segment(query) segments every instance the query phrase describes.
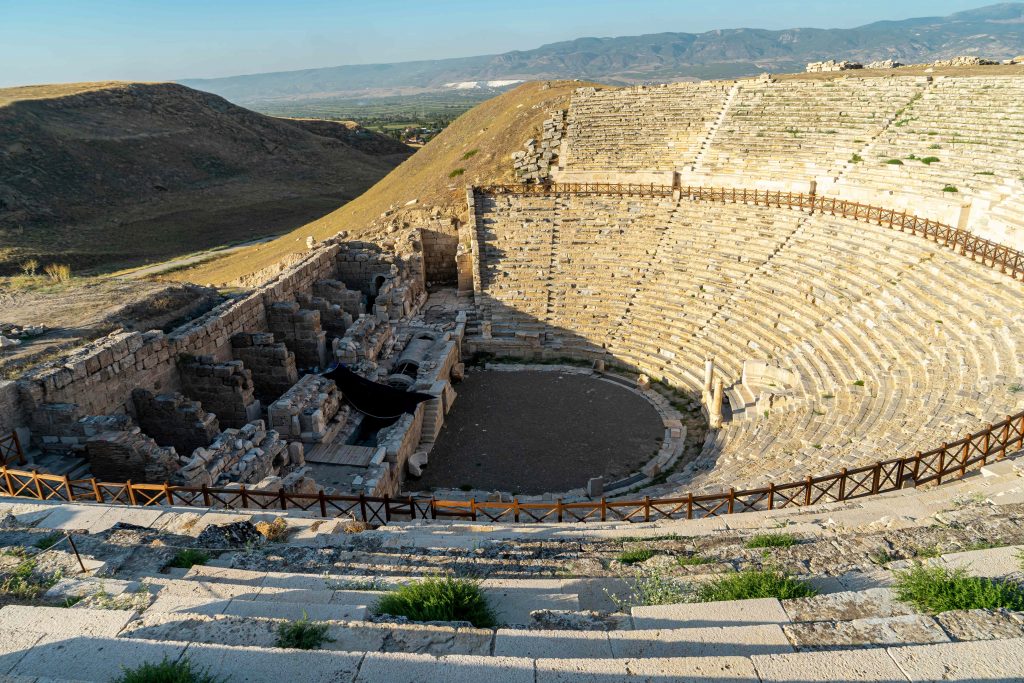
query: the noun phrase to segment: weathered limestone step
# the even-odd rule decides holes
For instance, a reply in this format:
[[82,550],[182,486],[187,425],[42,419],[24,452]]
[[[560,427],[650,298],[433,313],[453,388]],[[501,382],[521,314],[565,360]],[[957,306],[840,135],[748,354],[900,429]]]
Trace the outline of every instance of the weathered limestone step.
[[22,630],[60,637],[95,636],[115,636],[137,614],[132,610],[77,609],[73,610],[64,608],[10,605],[0,609],[0,628],[12,630]]
[[[494,632],[489,629],[435,625],[324,621],[328,627],[327,639],[321,647],[326,650],[360,653],[365,652],[400,652],[409,653],[490,655]],[[278,627],[288,622],[281,619],[219,615],[179,614],[145,614],[125,627],[119,637],[157,641],[178,641],[237,646],[277,647]]]
[[6,674],[18,680],[53,680],[52,675],[70,676],[77,681],[111,681],[126,668],[136,668],[145,663],[158,663],[165,659],[176,662],[186,650],[186,643],[167,643],[140,641],[85,635],[35,635],[37,639],[31,648],[7,654],[0,648],[0,676]]
[[758,655],[750,658],[763,683],[780,683],[798,680],[803,682],[860,681],[929,681],[938,680],[961,681],[1011,681],[1024,679],[1024,639],[935,644],[877,649],[862,649],[828,652],[803,652],[792,654]]
[[[331,601],[335,604],[360,605],[373,605],[382,593],[378,591],[364,591],[344,590],[344,586],[373,581],[388,585],[396,585],[421,580],[422,576],[371,577],[354,575],[331,575],[297,574],[277,572],[257,572],[247,570],[194,566],[181,582],[169,581],[173,594],[195,597],[254,599],[299,602]],[[573,581],[560,579],[484,579],[480,585],[490,599],[501,624],[529,624],[531,611],[542,609],[575,611],[581,607],[578,595],[571,593]],[[188,583],[196,584],[199,588],[189,588]]]
[[500,629],[495,636],[494,655],[539,658],[557,658],[561,656],[570,656],[575,659],[602,658],[627,658],[631,659],[677,657],[745,656],[775,652],[789,652],[793,649],[778,624],[765,625],[669,629],[653,629],[629,631],[536,631]]
[[674,629],[775,624],[785,624],[790,622],[790,618],[780,602],[773,598],[697,603],[682,603],[665,605],[632,607],[631,612],[635,629]]
[[893,617],[915,614],[914,608],[895,599],[892,592],[889,588],[869,588],[864,590],[854,591],[844,591],[818,595],[813,597],[784,600],[781,604],[790,621],[797,623],[805,622],[850,621],[858,619]]
[[239,584],[224,582],[213,582],[184,579],[167,579],[159,578],[153,580],[153,586],[159,588],[158,598],[154,606],[161,604],[164,599],[172,596],[188,601],[200,602],[204,601],[255,600],[266,602],[315,603],[340,605],[367,606],[374,604],[383,593],[379,591],[342,590],[302,588],[293,588]]
[[915,614],[893,617],[868,618],[837,622],[811,622],[786,625],[782,628],[792,644],[799,650],[828,650],[854,647],[940,643],[951,642],[941,626],[931,617]]
[[189,613],[207,615],[227,615],[243,617],[261,617],[294,620],[305,618],[320,621],[359,621],[365,619],[369,606],[354,604],[293,602],[238,599],[220,600],[194,600],[173,595],[168,595],[157,599],[148,609],[146,613],[171,613],[178,614]]

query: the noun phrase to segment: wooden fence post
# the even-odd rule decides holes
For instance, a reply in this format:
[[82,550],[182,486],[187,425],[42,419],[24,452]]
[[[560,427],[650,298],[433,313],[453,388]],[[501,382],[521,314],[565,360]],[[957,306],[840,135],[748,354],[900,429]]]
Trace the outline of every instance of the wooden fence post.
[[318,492],[319,505],[320,507],[321,517],[326,518],[327,516],[327,504],[326,495],[322,487]]
[[63,481],[67,495],[67,500],[70,502],[75,502],[75,498],[72,489],[71,482],[69,477],[66,473],[63,477]]
[[18,436],[17,431],[12,431],[12,435],[13,441],[16,451],[18,455],[18,464],[23,465],[27,464],[27,460],[24,452],[21,445],[20,440]]
[[811,475],[807,475],[805,481],[805,496],[804,505],[811,505],[812,489],[812,479]]
[[768,510],[774,510],[774,502],[775,486],[774,482],[770,482],[768,486]]
[[32,468],[31,472],[37,499],[42,500],[44,499],[41,486],[41,482],[39,478],[38,471]]
[[97,503],[103,503],[104,501],[101,489],[100,488],[96,479],[94,477],[90,479],[94,494]]
[[688,492],[687,501],[687,515],[686,519],[693,519],[693,499],[694,497],[692,492]]
[[136,505],[136,499],[134,489],[133,491],[131,480],[127,480],[125,484],[125,488],[131,505]]

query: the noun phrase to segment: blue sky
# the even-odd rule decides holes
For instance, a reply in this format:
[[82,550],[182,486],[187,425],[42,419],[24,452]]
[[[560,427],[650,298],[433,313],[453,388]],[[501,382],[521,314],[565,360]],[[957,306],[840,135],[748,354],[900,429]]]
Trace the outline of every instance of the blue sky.
[[585,36],[611,36],[661,32],[699,32],[721,28],[853,27],[878,20],[942,15],[991,3],[984,0],[737,0],[710,2],[706,0],[435,0],[279,0],[272,2],[261,0],[0,0],[0,86],[35,83],[98,80],[160,80],[231,75],[363,63],[406,61],[496,53]]

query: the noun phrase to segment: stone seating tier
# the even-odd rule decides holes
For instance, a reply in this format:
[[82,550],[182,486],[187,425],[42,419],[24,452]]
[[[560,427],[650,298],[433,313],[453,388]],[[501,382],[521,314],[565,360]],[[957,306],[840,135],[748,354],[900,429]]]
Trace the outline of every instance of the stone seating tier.
[[[1019,387],[1024,370],[1024,313],[1017,303],[1021,284],[918,237],[848,219],[763,207],[633,197],[500,195],[479,197],[476,208],[482,249],[480,306],[498,339],[525,333],[536,336],[538,346],[600,353],[689,391],[701,390],[704,358],[713,357],[728,387],[740,382],[743,360],[758,360],[793,372],[798,379],[784,410],[752,415],[727,426],[696,462],[707,469],[696,483],[706,490],[762,484],[773,479],[797,479],[931,448],[1024,407]],[[689,487],[689,472],[674,478],[680,488]]]

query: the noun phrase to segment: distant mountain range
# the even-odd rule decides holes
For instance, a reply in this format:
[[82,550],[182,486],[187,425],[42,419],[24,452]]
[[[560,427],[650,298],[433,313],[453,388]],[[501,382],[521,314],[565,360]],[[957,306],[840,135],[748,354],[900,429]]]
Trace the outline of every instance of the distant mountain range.
[[220,95],[236,103],[251,105],[276,101],[311,100],[342,96],[382,96],[439,90],[470,82],[576,78],[613,83],[678,80],[684,78],[726,78],[755,75],[763,71],[789,72],[802,70],[807,62],[832,58],[862,61],[893,59],[906,63],[919,63],[966,54],[1005,59],[1024,53],[1024,2],[998,4],[944,16],[877,22],[850,29],[797,28],[784,30],[732,29],[699,33],[665,33],[609,38],[583,38],[541,46],[537,49],[472,57],[384,64],[354,65],[208,79],[188,79],[180,81],[184,85]]

